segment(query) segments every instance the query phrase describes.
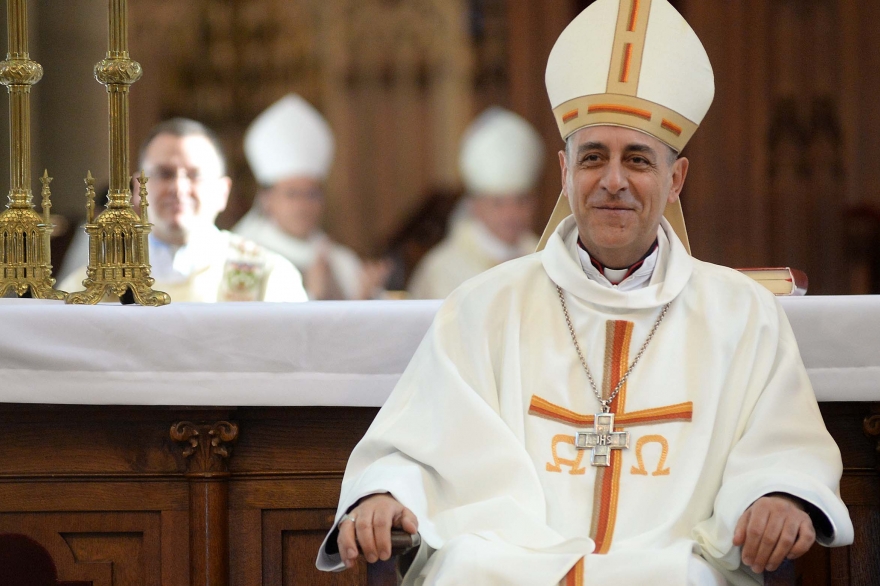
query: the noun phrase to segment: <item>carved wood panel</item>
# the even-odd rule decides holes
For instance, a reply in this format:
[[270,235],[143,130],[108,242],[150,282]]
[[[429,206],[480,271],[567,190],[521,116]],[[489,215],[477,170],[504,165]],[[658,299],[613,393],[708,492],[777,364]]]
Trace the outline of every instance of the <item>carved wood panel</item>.
[[[178,586],[190,585],[193,568],[229,576],[229,584],[365,584],[376,586],[394,583],[390,568],[376,565],[338,574],[320,574],[313,568],[318,546],[332,522],[347,457],[375,416],[376,408],[246,408],[214,410],[174,410],[157,407],[138,408],[0,405],[0,444],[5,447],[0,463],[0,533],[21,533],[35,540],[49,552],[57,566],[59,581],[84,581],[103,586],[123,584]],[[845,470],[841,491],[856,527],[856,542],[852,547],[829,550],[816,547],[798,567],[804,586],[843,585],[880,586],[880,452],[880,406],[861,403],[822,404],[821,408],[829,429],[842,450]],[[233,448],[217,460],[214,449],[222,446],[232,426],[197,423],[235,420],[240,434]],[[193,499],[192,490],[228,484],[228,493],[217,499]],[[175,430],[196,430],[200,433],[178,444],[171,440],[171,423],[192,420],[193,426],[175,426]],[[211,551],[211,560],[190,558],[192,543]],[[187,445],[194,448],[188,459],[180,453]],[[226,543],[218,552],[210,548]],[[200,438],[195,447],[188,440]]]
[[869,0],[795,0],[712,3],[684,0],[677,4],[704,43],[715,72],[717,98],[686,153],[692,163],[682,198],[694,255],[698,258],[730,266],[794,266],[808,272],[811,294],[867,293],[863,259],[853,259],[850,251],[857,236],[849,227],[854,211],[880,198],[880,167],[870,161],[880,153],[880,117],[865,96],[880,89],[880,84],[873,73],[880,64],[880,31],[868,24],[880,15],[880,4]]
[[797,567],[800,583],[806,586],[817,586],[845,584],[856,586],[880,586],[880,553],[877,548],[880,543],[880,454],[877,443],[877,436],[871,436],[873,418],[880,417],[880,405],[861,403],[821,403],[820,408],[827,427],[841,450],[844,466],[844,473],[841,482],[841,495],[850,512],[855,531],[854,544],[847,547],[828,549],[816,545],[805,557],[798,561]]
[[162,582],[162,521],[160,513],[94,513],[19,514],[0,513],[0,533],[14,533],[26,535],[44,547],[55,562],[59,581],[91,582],[95,586],[161,586]]
[[315,558],[328,528],[332,523],[335,509],[315,510],[268,510],[262,512],[263,566],[263,586],[291,586],[299,584],[313,584],[317,586],[355,586],[367,583],[367,564],[362,561],[356,569],[334,574],[321,572],[315,568]]

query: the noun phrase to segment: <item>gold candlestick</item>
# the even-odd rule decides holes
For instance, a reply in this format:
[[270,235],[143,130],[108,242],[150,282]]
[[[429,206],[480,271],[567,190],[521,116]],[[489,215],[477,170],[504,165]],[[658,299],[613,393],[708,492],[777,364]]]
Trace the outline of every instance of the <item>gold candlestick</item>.
[[[95,78],[107,88],[109,105],[109,140],[110,184],[107,209],[93,220],[94,181],[90,172],[87,180],[87,203],[89,218],[86,228],[89,238],[89,263],[83,291],[70,294],[66,302],[76,304],[96,304],[108,293],[113,293],[126,303],[129,291],[133,301],[141,305],[156,306],[168,304],[171,299],[166,293],[152,290],[153,279],[150,275],[148,236],[151,227],[145,215],[141,218],[135,213],[131,204],[129,164],[129,114],[128,89],[143,75],[140,64],[130,59],[128,51],[127,0],[109,0],[109,46],[107,56],[95,66]],[[146,201],[146,186],[141,188],[142,202]]]
[[11,291],[20,296],[25,295],[29,289],[34,298],[64,300],[66,293],[53,289],[55,281],[51,273],[50,237],[53,227],[50,222],[49,211],[51,207],[48,173],[44,171],[42,197],[43,218],[35,212],[30,184],[31,149],[30,140],[30,88],[42,78],[43,72],[41,65],[29,59],[28,49],[27,0],[7,0],[9,50],[5,61],[0,62],[0,82],[7,87],[10,98],[10,188],[8,208],[0,215],[0,297]]

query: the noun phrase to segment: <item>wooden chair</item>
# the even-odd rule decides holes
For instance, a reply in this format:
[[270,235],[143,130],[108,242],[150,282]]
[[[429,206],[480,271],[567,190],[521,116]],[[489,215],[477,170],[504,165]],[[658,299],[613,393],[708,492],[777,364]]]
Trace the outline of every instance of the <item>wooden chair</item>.
[[795,586],[797,582],[796,579],[794,562],[786,559],[778,569],[772,572],[765,572],[764,577],[764,582],[765,586]]
[[[399,581],[405,573],[412,561],[414,553],[422,542],[419,533],[412,535],[396,529],[392,534],[392,559],[396,559],[397,576]],[[778,569],[772,572],[764,572],[764,586],[796,586],[796,580],[793,562],[786,560]]]

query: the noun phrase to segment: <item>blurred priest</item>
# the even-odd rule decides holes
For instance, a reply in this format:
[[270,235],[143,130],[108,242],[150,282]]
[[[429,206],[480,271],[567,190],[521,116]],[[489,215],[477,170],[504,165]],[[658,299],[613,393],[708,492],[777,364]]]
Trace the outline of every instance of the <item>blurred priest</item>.
[[331,128],[322,115],[299,95],[289,94],[270,106],[253,121],[246,134],[244,148],[250,166],[261,188],[251,209],[235,227],[234,231],[288,258],[303,274],[306,290],[312,300],[370,298],[380,289],[388,271],[383,265],[369,263],[365,266],[352,250],[332,240],[320,227],[325,205],[324,186],[334,158],[335,142]]
[[532,231],[535,209],[535,189],[543,170],[545,153],[541,137],[531,125],[517,114],[496,106],[485,111],[473,122],[464,135],[460,150],[459,165],[466,196],[464,215],[459,218],[453,216],[449,235],[423,258],[413,273],[408,289],[412,297],[424,299],[444,298],[465,281],[503,262],[533,253],[538,241]]
[[[147,177],[150,219],[153,227],[149,237],[149,251],[155,290],[167,292],[174,302],[270,301],[298,302],[307,300],[299,271],[282,257],[238,235],[218,229],[215,224],[216,218],[226,208],[232,180],[226,174],[226,161],[219,140],[211,130],[199,122],[184,118],[175,118],[162,122],[153,128],[141,148],[139,162]],[[87,267],[83,267],[67,277],[61,288],[67,291],[80,291]]]

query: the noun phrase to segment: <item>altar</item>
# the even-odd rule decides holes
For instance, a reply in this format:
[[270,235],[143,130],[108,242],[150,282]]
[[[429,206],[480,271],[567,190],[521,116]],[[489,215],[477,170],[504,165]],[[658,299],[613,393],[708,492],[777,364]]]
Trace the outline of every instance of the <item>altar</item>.
[[[45,550],[54,565],[57,583],[107,585],[390,584],[394,578],[382,564],[339,574],[322,574],[313,569],[317,548],[332,521],[346,459],[402,373],[439,307],[438,301],[314,302],[303,304],[175,304],[158,308],[110,305],[74,307],[51,301],[0,299],[0,447],[0,534],[21,534]],[[805,584],[880,584],[880,345],[880,296],[816,297],[782,298],[828,427],[842,449],[845,469],[841,490],[855,522],[856,543],[833,551],[816,548],[798,565]]]

